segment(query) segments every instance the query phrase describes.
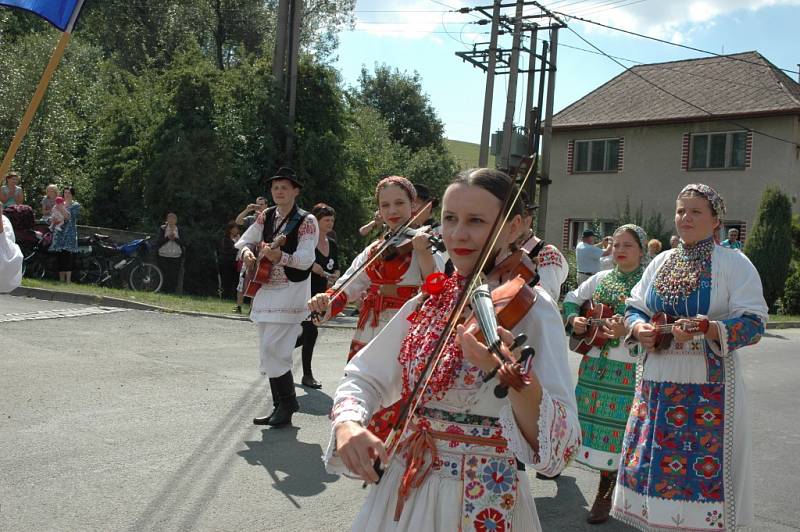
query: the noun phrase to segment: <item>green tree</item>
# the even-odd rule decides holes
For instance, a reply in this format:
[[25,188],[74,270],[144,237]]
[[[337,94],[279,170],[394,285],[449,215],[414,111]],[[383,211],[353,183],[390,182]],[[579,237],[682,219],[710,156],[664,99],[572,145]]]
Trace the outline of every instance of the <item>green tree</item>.
[[777,299],[781,297],[788,274],[792,250],[791,232],[786,229],[792,225],[791,203],[788,196],[777,187],[768,187],[763,194],[757,215],[752,229],[748,235],[744,251],[753,263],[760,274],[763,286],[765,299],[769,307],[773,309]]
[[[104,90],[114,69],[103,60],[99,48],[76,39],[68,49],[53,79],[24,140],[14,160],[13,167],[21,173],[28,201],[36,206],[36,196],[43,193],[47,183],[55,182],[60,185],[72,184],[77,187],[80,202],[92,181],[87,173],[90,157],[98,138],[98,131],[94,126],[104,106]],[[0,154],[4,154],[14,135],[52,52],[58,37],[55,31],[47,30],[16,36],[13,43],[3,43],[0,47]]]
[[366,68],[362,68],[358,86],[354,91],[353,96],[364,104],[376,109],[387,123],[393,140],[400,143],[414,152],[423,148],[429,147],[444,151],[444,127],[430,103],[428,96],[423,93],[419,73],[410,74],[382,65],[375,65],[375,74],[370,74]]

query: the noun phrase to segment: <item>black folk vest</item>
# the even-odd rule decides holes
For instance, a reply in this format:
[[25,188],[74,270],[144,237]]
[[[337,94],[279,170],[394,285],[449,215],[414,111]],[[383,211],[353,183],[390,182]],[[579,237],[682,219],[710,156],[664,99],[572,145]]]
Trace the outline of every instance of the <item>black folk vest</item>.
[[[279,233],[284,233],[286,236],[286,242],[281,248],[282,251],[291,255],[296,251],[298,244],[298,238],[300,227],[309,213],[299,208],[295,205],[287,217],[286,221],[279,230]],[[266,211],[264,220],[263,241],[267,243],[271,243],[276,235],[275,228],[275,220],[277,211],[277,207],[273,206]],[[311,270],[311,266],[305,270],[284,266],[284,270],[288,279],[293,282],[300,282],[305,280],[309,277]]]

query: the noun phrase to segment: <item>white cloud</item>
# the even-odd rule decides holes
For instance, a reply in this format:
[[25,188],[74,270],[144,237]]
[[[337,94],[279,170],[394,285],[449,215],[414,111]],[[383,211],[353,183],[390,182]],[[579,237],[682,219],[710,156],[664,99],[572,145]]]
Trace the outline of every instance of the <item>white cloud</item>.
[[[718,17],[735,13],[745,20],[755,12],[765,7],[784,5],[800,5],[800,0],[697,0],[665,1],[655,0],[636,3],[616,9],[602,7],[601,0],[591,0],[591,2],[565,7],[564,12],[613,26],[680,43],[691,41],[691,34],[695,31],[713,26]],[[612,31],[589,25],[575,21],[584,32],[605,33]],[[595,9],[590,3],[600,4]],[[557,3],[552,9],[558,11]]]

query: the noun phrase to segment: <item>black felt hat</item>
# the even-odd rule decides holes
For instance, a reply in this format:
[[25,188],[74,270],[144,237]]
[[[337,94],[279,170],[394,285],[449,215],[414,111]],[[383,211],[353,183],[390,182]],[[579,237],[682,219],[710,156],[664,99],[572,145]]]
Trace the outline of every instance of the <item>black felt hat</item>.
[[269,185],[272,181],[282,179],[289,180],[297,187],[302,189],[303,185],[299,180],[294,170],[288,167],[280,167],[277,171],[275,175],[266,179],[265,183]]

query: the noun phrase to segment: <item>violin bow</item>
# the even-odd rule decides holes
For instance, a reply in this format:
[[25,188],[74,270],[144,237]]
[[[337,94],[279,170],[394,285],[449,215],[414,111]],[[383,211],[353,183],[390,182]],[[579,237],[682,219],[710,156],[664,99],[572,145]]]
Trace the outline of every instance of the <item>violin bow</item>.
[[[329,297],[331,301],[343,293],[347,286],[353,282],[358,276],[362,272],[380,257],[382,254],[391,244],[392,239],[396,236],[401,234],[411,226],[428,206],[432,206],[433,201],[431,200],[411,218],[395,231],[388,234],[383,242],[369,258],[348,277],[344,279],[342,283]],[[315,312],[311,312],[310,316],[311,320],[320,315]]]
[[[400,438],[406,431],[411,419],[411,413],[416,410],[444,351],[447,341],[454,331],[458,320],[469,301],[469,295],[479,283],[483,270],[488,262],[502,230],[508,222],[511,211],[511,206],[519,199],[522,189],[536,168],[538,161],[537,157],[518,187],[516,194],[514,194],[513,180],[504,204],[494,222],[490,233],[490,237],[484,245],[475,266],[469,276],[464,289],[458,298],[455,306],[449,317],[443,333],[438,339],[432,353],[410,393],[408,398],[404,403],[386,441],[386,449],[387,455],[390,459],[400,442]],[[375,462],[374,466],[380,480],[382,473],[379,457]]]

